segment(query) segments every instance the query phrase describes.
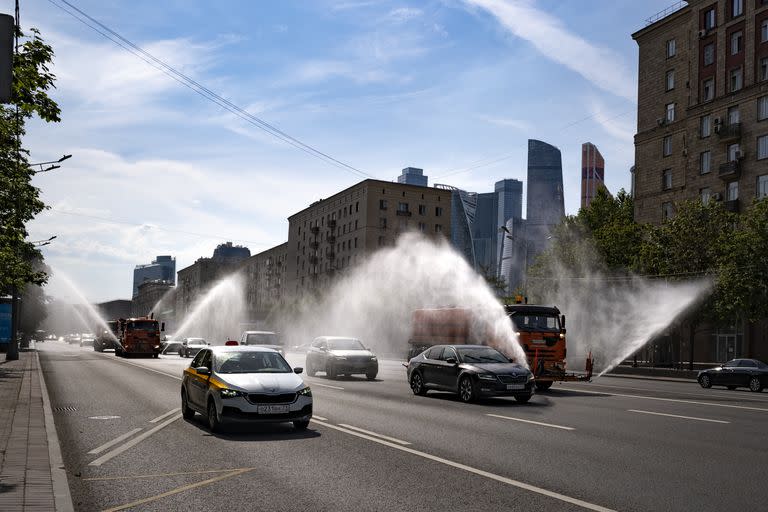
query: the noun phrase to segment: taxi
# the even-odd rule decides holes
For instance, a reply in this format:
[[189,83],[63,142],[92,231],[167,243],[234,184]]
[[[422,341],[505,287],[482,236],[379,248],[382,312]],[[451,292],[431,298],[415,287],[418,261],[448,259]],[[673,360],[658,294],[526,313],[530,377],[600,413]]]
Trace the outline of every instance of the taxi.
[[278,423],[291,422],[298,431],[306,429],[311,419],[313,402],[311,390],[299,375],[304,371],[299,367],[292,369],[280,353],[272,349],[253,346],[214,346],[201,349],[183,372],[181,391],[181,410],[185,419],[192,419],[196,412],[206,416],[209,428],[214,432],[220,430],[223,423],[256,422]]

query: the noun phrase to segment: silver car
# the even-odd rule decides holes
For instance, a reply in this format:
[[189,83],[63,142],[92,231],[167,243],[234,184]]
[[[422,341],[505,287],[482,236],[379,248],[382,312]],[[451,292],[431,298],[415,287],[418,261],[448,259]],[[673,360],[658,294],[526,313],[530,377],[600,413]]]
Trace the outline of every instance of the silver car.
[[295,428],[301,430],[306,429],[312,416],[312,392],[300,376],[302,368],[292,369],[280,353],[272,349],[250,346],[216,346],[202,348],[184,371],[181,389],[181,409],[185,419],[192,419],[197,411],[206,417],[211,431],[218,431],[223,423],[248,422],[266,422],[271,423],[292,422]]

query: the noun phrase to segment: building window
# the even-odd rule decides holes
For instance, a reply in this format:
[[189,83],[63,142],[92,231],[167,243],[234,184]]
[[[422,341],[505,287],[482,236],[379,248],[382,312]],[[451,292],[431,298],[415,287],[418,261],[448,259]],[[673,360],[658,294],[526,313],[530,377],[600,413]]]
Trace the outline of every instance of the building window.
[[705,138],[711,136],[711,115],[705,115],[700,118],[700,137]]
[[760,58],[759,65],[759,71],[758,80],[763,81],[768,80],[768,57]]
[[356,202],[355,207],[355,211],[356,213],[359,212],[359,202]]
[[672,170],[670,169],[665,169],[662,173],[662,189],[664,190],[668,190],[672,188]]
[[427,209],[425,205],[419,205],[418,210],[419,215],[426,215],[427,211]]
[[768,119],[768,96],[764,96],[757,99],[757,118],[759,122],[763,120]]
[[735,92],[741,90],[743,83],[742,68],[737,68],[730,71],[730,92]]
[[728,161],[730,162],[737,161],[741,156],[740,148],[740,144],[737,143],[728,145],[727,150]]
[[356,236],[354,239],[354,248],[357,248],[358,246],[358,239]]
[[675,121],[675,103],[671,103],[666,105],[666,121],[670,123]]
[[742,51],[743,45],[743,32],[739,30],[731,34],[731,55],[736,55]]
[[666,73],[666,79],[665,81],[666,91],[670,91],[674,89],[675,85],[675,75],[674,70],[668,70]]
[[442,233],[442,225],[440,224],[436,224],[435,227],[435,232],[438,233]]
[[665,221],[672,218],[673,215],[672,204],[671,202],[666,202],[662,203],[662,220]]
[[702,90],[702,101],[707,102],[713,100],[715,95],[715,83],[713,78],[710,78],[703,81]]
[[733,201],[738,200],[739,194],[739,185],[738,181],[732,181],[727,184],[726,199],[728,201]]
[[443,208],[441,207],[436,207],[435,210],[435,216],[442,216],[443,210]]
[[359,220],[356,219],[355,221],[355,225],[354,226],[355,230],[357,230],[359,226],[358,225]]
[[710,43],[705,45],[703,49],[703,64],[705,67],[713,64],[715,60],[715,47],[714,43]]
[[676,54],[676,41],[675,39],[671,39],[666,41],[666,57],[669,58],[674,57]]
[[672,137],[670,134],[669,136],[665,136],[663,139],[663,156],[666,157],[671,155],[672,153]]
[[758,176],[757,181],[757,198],[760,199],[765,198],[768,194],[768,175],[761,175],[763,176]]
[[711,196],[711,189],[707,187],[708,188],[704,188],[700,189],[700,198],[703,204],[706,205],[708,204]]
[[760,160],[768,158],[768,135],[764,135],[757,138],[757,156],[758,160]]
[[728,107],[727,114],[727,120],[729,125],[734,125],[740,123],[740,111],[738,106]]
[[386,229],[387,227],[387,219],[385,218],[380,218],[379,221],[379,227],[383,229]]
[[408,226],[408,220],[403,218],[400,218],[398,224],[398,229],[402,231],[407,230]]
[[382,198],[379,202],[379,209],[382,210],[386,210],[387,208],[387,200],[383,199]]
[[768,42],[768,19],[762,21],[761,26],[761,42]]
[[743,0],[732,0],[732,17],[737,17],[743,14]]
[[700,174],[708,174],[711,170],[711,151],[705,151],[700,154]]
[[385,238],[383,236],[379,236],[377,242],[379,247],[383,246],[385,242]]
[[398,211],[401,212],[407,212],[409,211],[409,207],[408,203],[407,203],[402,202],[398,203]]
[[420,232],[425,232],[426,230],[426,224],[422,222],[419,222],[418,224],[418,228]]
[[704,21],[704,30],[710,30],[716,27],[716,11],[714,7],[705,12]]

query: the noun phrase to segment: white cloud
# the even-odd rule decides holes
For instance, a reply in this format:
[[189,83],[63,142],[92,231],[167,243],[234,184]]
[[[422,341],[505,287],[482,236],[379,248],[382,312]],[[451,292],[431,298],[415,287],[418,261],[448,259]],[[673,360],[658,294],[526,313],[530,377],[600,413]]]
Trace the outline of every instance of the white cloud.
[[523,120],[519,119],[515,119],[495,117],[480,115],[478,118],[488,123],[500,126],[505,127],[513,128],[522,131],[530,131],[531,125],[527,122]]
[[405,7],[402,7],[391,10],[388,14],[388,18],[396,22],[406,22],[419,17],[422,16],[423,12],[421,9]]
[[595,45],[567,29],[563,23],[543,10],[537,9],[533,0],[464,0],[467,4],[480,8],[490,13],[508,30],[514,35],[531,43],[541,54],[579,74],[598,88],[624,98],[636,101],[636,86],[633,72],[619,55],[612,51]]
[[634,140],[635,127],[633,121],[636,107],[632,107],[624,112],[609,112],[601,101],[594,97],[590,103],[590,111],[594,120],[604,131],[622,142],[632,144]]

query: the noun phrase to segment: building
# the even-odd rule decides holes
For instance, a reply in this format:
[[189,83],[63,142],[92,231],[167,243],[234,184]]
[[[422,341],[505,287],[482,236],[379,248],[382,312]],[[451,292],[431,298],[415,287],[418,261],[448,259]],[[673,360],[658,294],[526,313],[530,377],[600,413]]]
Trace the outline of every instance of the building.
[[718,2],[691,0],[684,7],[669,15],[650,19],[650,24],[632,35],[639,47],[638,123],[635,139],[635,212],[637,221],[657,224],[674,214],[675,204],[683,200],[697,199],[722,201],[729,211],[738,211],[754,199],[768,196],[768,3],[761,0],[722,0]]
[[423,174],[423,169],[411,167],[407,167],[402,170],[402,174],[397,178],[398,183],[422,186],[428,186],[428,177]]
[[153,281],[160,280],[168,282],[172,285],[175,284],[176,270],[176,266],[175,257],[167,256],[157,256],[150,264],[136,265],[134,272],[132,297],[136,297],[139,285],[146,281]]
[[337,273],[342,273],[360,263],[370,254],[381,248],[393,245],[400,234],[409,231],[418,231],[430,237],[450,236],[451,230],[451,191],[406,184],[367,179],[339,192],[328,198],[315,202],[307,208],[289,217],[289,229],[286,272],[286,294],[297,294],[317,290],[334,278]]
[[505,285],[508,297],[519,290],[525,290],[525,282],[528,265],[527,254],[528,244],[525,220],[513,217],[507,220],[501,230],[503,237],[500,248],[499,277]]
[[499,228],[498,221],[498,194],[494,192],[488,193],[477,193],[476,198],[475,222],[472,226],[472,234],[476,266],[477,270],[486,275],[493,276],[498,275],[497,242]]
[[475,223],[475,217],[477,205],[477,194],[473,192],[468,192],[449,185],[435,184],[435,188],[449,192],[451,195],[451,221],[450,240],[455,249],[463,255],[465,259],[473,268],[477,269],[477,264],[473,236],[473,227]]
[[495,183],[494,191],[497,196],[497,214],[493,228],[496,238],[496,262],[498,262],[496,275],[501,276],[501,268],[500,263],[502,259],[503,235],[503,229],[510,219],[522,219],[523,185],[521,181],[514,179],[505,179]]
[[[764,0],[690,0],[674,12],[665,11],[647,20],[648,24],[632,35],[639,48],[638,123],[635,138],[635,163],[633,175],[635,219],[643,223],[658,224],[675,215],[676,204],[684,200],[723,201],[726,209],[736,213],[756,199],[768,196],[768,3]],[[647,351],[645,357],[675,364],[678,354],[689,354],[688,340],[694,340],[694,361],[713,362],[741,356],[768,357],[768,325],[766,321],[751,324],[735,319],[725,324],[702,326],[694,333],[686,332],[673,333]]]
[[602,155],[594,144],[587,142],[582,145],[582,156],[581,160],[582,164],[581,181],[581,208],[587,208],[596,195],[599,188],[605,187],[604,176],[605,163]]
[[241,263],[240,270],[246,281],[246,289],[245,294],[249,318],[247,323],[256,324],[264,321],[274,309],[283,303],[285,298],[285,286],[287,269],[288,243],[286,242],[250,257]]
[[530,139],[528,143],[527,194],[527,201],[525,229],[527,240],[527,251],[528,265],[532,264],[535,257],[549,246],[550,230],[559,224],[564,216],[564,201],[561,151],[555,147],[542,141]]
[[228,264],[237,264],[245,260],[251,256],[250,250],[246,247],[235,245],[231,242],[227,242],[217,246],[214,251],[212,259],[218,262]]
[[162,313],[162,318],[167,324],[173,315],[175,308],[175,304],[172,297],[170,297],[162,312],[154,311],[155,306],[167,295],[171,295],[170,291],[175,290],[175,285],[163,280],[156,280],[154,281],[146,281],[139,285],[139,290],[137,296],[132,300],[131,311],[131,316],[136,317],[147,316],[153,312],[159,315]]
[[[131,317],[131,311],[132,301],[125,299],[119,299],[95,304],[95,308],[101,317],[105,320],[114,320],[120,318],[127,318]],[[87,318],[89,316],[86,312],[83,316]]]

